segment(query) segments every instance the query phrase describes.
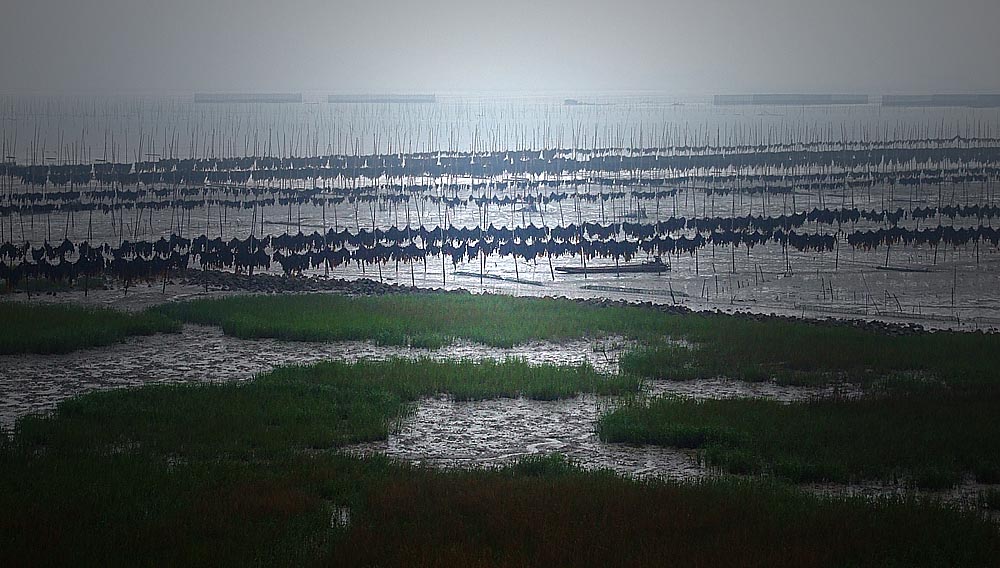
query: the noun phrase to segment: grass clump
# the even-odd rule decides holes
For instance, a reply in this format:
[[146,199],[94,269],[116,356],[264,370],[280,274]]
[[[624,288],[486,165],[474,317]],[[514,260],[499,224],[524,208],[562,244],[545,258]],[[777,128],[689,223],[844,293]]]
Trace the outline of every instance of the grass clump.
[[[137,562],[184,566],[309,565],[360,566],[659,566],[665,557],[680,565],[775,566],[919,566],[990,565],[1000,553],[1000,535],[992,525],[976,516],[917,501],[819,498],[774,484],[726,479],[691,484],[634,481],[599,472],[583,472],[557,458],[537,458],[497,471],[434,471],[392,463],[380,457],[355,458],[331,453],[293,455],[252,462],[221,458],[174,463],[142,451],[123,455],[0,454],[5,467],[0,496],[0,563],[7,565],[133,565]],[[344,526],[330,521],[342,510],[350,511],[350,522]]]
[[504,469],[437,471],[394,463],[380,456],[354,457],[317,449],[383,436],[413,396],[446,391],[466,398],[531,392],[528,382],[553,383],[541,395],[604,388],[604,380],[587,367],[534,369],[521,363],[442,363],[427,361],[389,361],[381,363],[335,363],[282,368],[242,384],[161,386],[93,393],[62,403],[51,416],[21,418],[11,434],[0,438],[0,565],[133,565],[139,563],[192,566],[301,565],[571,566],[658,565],[665,558],[682,565],[855,566],[918,566],[987,565],[1000,554],[1000,532],[978,517],[912,499],[870,501],[816,497],[769,482],[722,479],[694,484],[628,480],[607,472],[583,472],[559,456],[529,458]]
[[340,536],[330,523],[332,503],[346,503],[370,491],[381,477],[400,471],[375,458],[362,461],[335,455],[278,457],[265,461],[238,460],[222,454],[197,460],[175,460],[146,450],[109,454],[99,451],[68,454],[52,451],[32,456],[19,452],[5,455],[0,500],[5,512],[0,519],[0,564],[7,566],[43,565],[86,566],[299,566],[316,564]]
[[[622,359],[623,372],[649,378],[686,379],[722,376],[755,381],[774,379],[791,384],[823,384],[842,381],[874,383],[891,376],[925,376],[934,380],[974,384],[994,382],[996,368],[1000,368],[1000,335],[941,332],[897,336],[849,326],[771,318],[758,319],[724,314],[673,314],[639,306],[599,306],[563,299],[441,293],[419,293],[357,297],[323,294],[271,296],[241,296],[174,303],[157,308],[160,313],[188,322],[221,326],[226,333],[237,337],[313,341],[368,340],[383,344],[439,348],[459,338],[504,348],[530,341],[620,336],[645,343]],[[665,342],[666,338],[686,341],[689,345]]]
[[243,338],[269,337],[287,340],[316,341],[369,340],[384,344],[439,348],[459,338],[497,347],[507,347],[535,340],[560,340],[614,334],[651,336],[666,333],[671,326],[655,312],[635,307],[609,309],[558,299],[439,293],[420,293],[379,296],[353,297],[323,294],[284,296],[245,296],[191,301],[160,306],[161,313],[192,323],[220,325],[227,334]]
[[946,331],[905,335],[888,335],[845,326],[782,320],[755,320],[719,315],[690,315],[693,319],[704,318],[706,325],[689,327],[682,336],[694,343],[693,348],[660,342],[640,347],[623,356],[622,370],[641,376],[681,380],[723,376],[753,381],[773,379],[787,384],[823,384],[836,381],[845,381],[870,384],[903,374],[920,374],[951,383],[981,384],[995,382],[995,370],[1000,364],[1000,336]]
[[[658,566],[667,558],[672,566],[936,566],[989,564],[999,537],[989,522],[910,500],[867,502],[861,499],[816,498],[778,485],[723,479],[696,483],[638,482],[601,474],[559,469],[552,472],[524,475],[522,466],[499,472],[454,472],[391,478],[366,504],[365,513],[330,557],[340,565],[549,566]],[[973,544],[972,537],[985,539]]]
[[74,448],[114,453],[140,447],[177,455],[203,455],[221,452],[243,455],[329,448],[357,442],[383,439],[407,410],[407,403],[426,395],[449,394],[461,399],[523,396],[540,399],[554,399],[582,393],[619,394],[638,392],[639,380],[630,377],[601,375],[588,365],[575,366],[531,365],[519,360],[471,362],[393,359],[387,361],[323,362],[308,366],[282,367],[245,383],[158,385],[135,389],[95,392],[60,403],[53,419],[31,415],[16,424],[18,441],[35,447],[60,448],[72,452]]
[[599,418],[598,432],[605,441],[640,443],[698,449],[707,463],[733,473],[766,473],[796,482],[828,481],[847,482],[874,479],[888,481],[905,480],[925,489],[943,489],[959,482],[963,474],[971,473],[984,483],[994,480],[1000,472],[1000,426],[995,417],[1000,406],[1000,395],[994,390],[969,393],[930,389],[922,391],[870,397],[857,400],[827,399],[787,404],[761,399],[696,400],[668,397],[627,403]]
[[0,320],[3,324],[0,328],[0,354],[35,353],[48,354],[65,353],[90,347],[101,346],[119,342],[130,336],[147,335],[164,332],[176,332],[180,330],[179,323],[161,314],[152,312],[128,313],[110,309],[51,304],[29,304],[14,302],[0,302]]

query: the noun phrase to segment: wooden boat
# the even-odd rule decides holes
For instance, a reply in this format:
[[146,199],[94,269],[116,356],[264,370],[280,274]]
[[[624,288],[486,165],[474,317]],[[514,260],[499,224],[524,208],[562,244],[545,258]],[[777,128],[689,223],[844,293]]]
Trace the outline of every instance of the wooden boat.
[[531,280],[520,279],[507,277],[485,273],[481,274],[476,272],[466,271],[455,271],[453,274],[457,276],[463,276],[467,277],[489,279],[536,286],[545,286],[542,282]]
[[616,266],[594,266],[588,267],[566,266],[556,267],[555,270],[565,274],[607,274],[636,273],[661,273],[671,270],[669,263],[664,263],[657,257],[656,259],[638,264],[628,264]]
[[886,266],[882,265],[878,265],[874,268],[878,270],[898,272],[913,273],[929,273],[933,271],[927,268],[905,267]]

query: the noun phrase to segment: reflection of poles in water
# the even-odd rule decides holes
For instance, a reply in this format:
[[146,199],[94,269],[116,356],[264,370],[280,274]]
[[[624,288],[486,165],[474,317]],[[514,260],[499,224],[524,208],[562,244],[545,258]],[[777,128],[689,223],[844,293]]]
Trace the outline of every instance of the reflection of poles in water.
[[956,299],[957,277],[957,265],[953,270],[953,286],[951,292],[951,302],[953,310],[955,309],[956,305]]
[[839,244],[840,240],[839,236],[840,230],[838,230],[838,233],[834,235],[835,243],[835,270],[839,268]]
[[442,273],[442,285],[445,286],[446,284],[445,252],[445,242],[444,231],[443,227],[439,227],[440,235],[441,247],[439,255],[441,257]]
[[[550,271],[550,275],[553,282],[555,280],[554,275],[554,270],[552,262],[552,257],[551,250],[547,250],[545,254],[548,260]],[[515,267],[516,265],[516,255],[515,258]],[[551,243],[551,238],[550,241]]]
[[321,196],[322,210],[322,228],[324,245],[323,243],[324,258],[324,266],[325,276],[329,277],[330,260],[327,253],[329,252],[326,215],[326,198]]
[[[409,242],[408,248],[412,249],[415,245],[413,241],[410,224],[410,217],[409,204],[407,201],[406,210],[407,239]],[[415,281],[413,263],[415,259],[411,255],[407,255],[406,262],[409,264],[411,280],[411,286],[415,286]],[[426,257],[426,251],[423,256]]]
[[485,266],[486,258],[485,260],[485,255],[482,229],[485,218],[482,205],[479,209],[480,220],[479,218],[479,238],[477,256],[480,261],[480,284],[483,285]]

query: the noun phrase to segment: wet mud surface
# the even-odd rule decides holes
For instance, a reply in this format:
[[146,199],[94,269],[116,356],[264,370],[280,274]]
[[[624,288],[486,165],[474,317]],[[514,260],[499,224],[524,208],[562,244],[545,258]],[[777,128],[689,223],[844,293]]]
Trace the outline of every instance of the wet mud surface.
[[[284,342],[270,339],[246,340],[228,337],[217,327],[185,325],[180,333],[133,338],[121,344],[62,355],[21,355],[0,357],[0,425],[10,429],[19,416],[53,410],[59,401],[94,390],[168,383],[241,381],[279,365],[312,363],[323,360],[385,359],[392,357],[426,357],[436,359],[522,358],[534,364],[589,364],[603,373],[617,373],[620,356],[633,344],[620,338],[530,343],[505,350],[462,341],[438,350],[381,346],[366,342]],[[586,467],[614,469],[623,473],[688,478],[704,474],[689,454],[669,449],[636,447],[599,442],[593,426],[600,413],[615,402],[609,398],[583,395],[558,401],[540,401],[521,398],[478,401],[455,401],[445,396],[426,398],[415,403],[412,413],[388,441],[356,447],[352,451],[378,451],[401,459],[442,466],[495,465],[540,452],[561,452]],[[749,383],[718,378],[683,382],[651,381],[644,386],[648,395],[670,394],[701,398],[755,396],[790,401],[832,394],[835,389],[791,387],[770,383]]]
[[217,327],[185,325],[180,333],[133,338],[121,344],[60,355],[12,355],[0,357],[0,425],[10,428],[17,418],[26,414],[52,410],[61,400],[94,390],[164,383],[240,381],[281,365],[313,363],[324,360],[386,359],[392,357],[424,357],[438,359],[522,358],[534,363],[573,364],[588,362],[601,372],[616,372],[621,349],[596,351],[593,342],[582,340],[558,343],[536,342],[508,349],[497,349],[469,342],[458,342],[444,349],[434,350],[381,346],[366,342],[286,342],[270,339],[244,340],[227,336]]

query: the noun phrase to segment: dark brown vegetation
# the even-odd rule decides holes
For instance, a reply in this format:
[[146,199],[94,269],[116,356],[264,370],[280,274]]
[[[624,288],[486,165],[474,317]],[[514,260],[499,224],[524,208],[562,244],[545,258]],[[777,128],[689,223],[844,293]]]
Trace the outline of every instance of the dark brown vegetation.
[[[596,566],[625,565],[845,566],[920,566],[989,565],[1000,553],[1000,535],[993,524],[976,516],[910,498],[877,500],[814,497],[770,482],[724,479],[698,483],[642,482],[603,472],[582,472],[556,456],[529,459],[501,471],[436,471],[393,463],[379,457],[349,457],[336,450],[347,442],[384,437],[418,375],[452,376],[455,384],[490,385],[489,378],[505,373],[503,365],[468,369],[450,364],[401,362],[286,368],[242,385],[162,386],[89,394],[62,404],[53,416],[23,418],[9,436],[0,437],[0,563],[7,565],[133,565],[137,562],[164,565]],[[418,390],[442,388],[427,380]],[[489,385],[480,394],[502,394]],[[553,367],[548,373],[576,375]]]

